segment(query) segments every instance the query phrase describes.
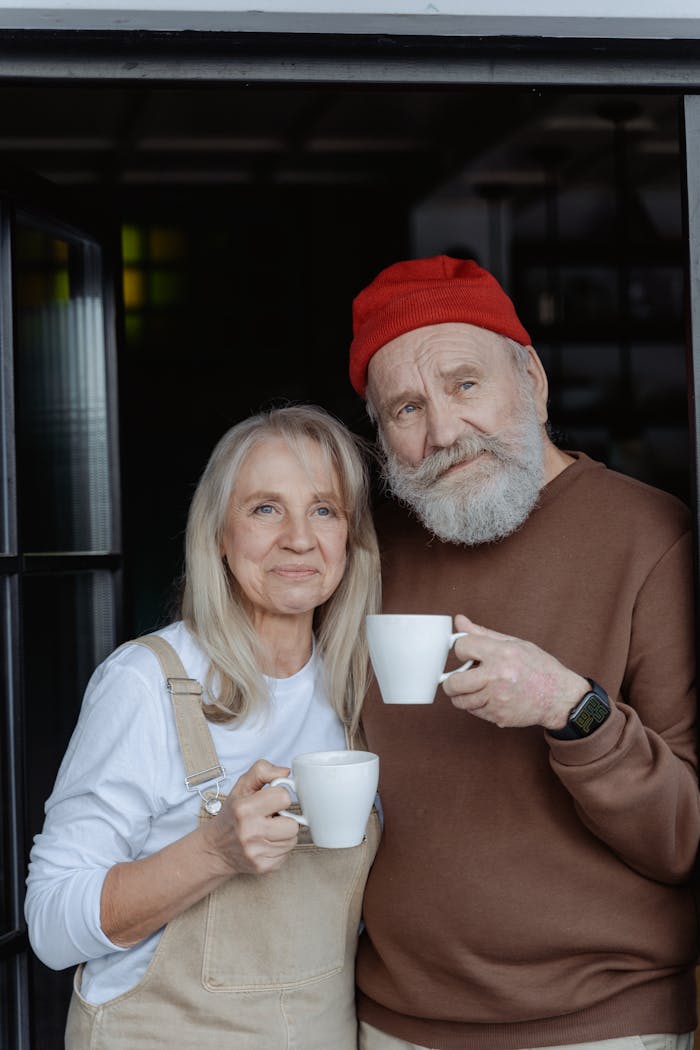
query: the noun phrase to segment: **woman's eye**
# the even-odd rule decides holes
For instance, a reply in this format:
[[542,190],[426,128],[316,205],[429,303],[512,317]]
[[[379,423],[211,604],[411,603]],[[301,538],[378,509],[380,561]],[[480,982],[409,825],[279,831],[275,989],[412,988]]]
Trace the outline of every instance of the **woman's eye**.
[[328,517],[333,516],[334,512],[332,508],[327,506],[317,507],[316,513],[322,517]]
[[274,512],[274,507],[269,504],[263,504],[256,506],[255,511],[258,514],[268,516],[272,515]]
[[460,390],[466,391],[470,389],[475,385],[473,381],[466,380],[460,383]]
[[412,414],[416,411],[416,406],[413,404],[406,404],[399,409],[398,414],[400,417]]

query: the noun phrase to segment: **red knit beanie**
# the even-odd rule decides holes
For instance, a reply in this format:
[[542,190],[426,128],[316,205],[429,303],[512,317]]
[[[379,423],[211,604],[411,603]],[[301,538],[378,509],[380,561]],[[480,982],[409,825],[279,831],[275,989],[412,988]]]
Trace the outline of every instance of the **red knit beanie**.
[[449,322],[460,322],[482,327],[511,338],[522,345],[530,345],[530,337],[520,322],[510,299],[493,276],[472,260],[463,260],[440,256],[398,262],[382,270],[374,280],[356,296],[353,302],[353,339],[350,350],[350,377],[353,387],[363,397],[365,393],[368,364],[373,354],[388,342],[407,332],[420,327]]

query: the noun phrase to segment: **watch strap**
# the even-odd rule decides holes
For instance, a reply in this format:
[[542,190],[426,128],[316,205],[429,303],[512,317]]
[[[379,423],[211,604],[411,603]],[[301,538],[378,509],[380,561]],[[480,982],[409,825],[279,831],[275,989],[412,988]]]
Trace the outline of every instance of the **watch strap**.
[[610,713],[610,703],[608,695],[604,689],[592,679],[588,678],[590,688],[570,711],[566,726],[559,730],[548,730],[550,735],[557,739],[568,740],[582,739],[589,736],[606,721]]

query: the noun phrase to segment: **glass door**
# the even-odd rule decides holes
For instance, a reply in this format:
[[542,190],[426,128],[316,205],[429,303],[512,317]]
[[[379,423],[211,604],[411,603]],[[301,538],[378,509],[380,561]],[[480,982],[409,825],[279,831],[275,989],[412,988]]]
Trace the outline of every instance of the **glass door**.
[[120,618],[121,560],[113,306],[114,299],[99,238],[55,216],[21,205],[10,195],[0,198],[0,348],[2,352],[0,439],[0,640],[3,731],[0,740],[2,802],[0,914],[0,1045],[16,1048],[61,1048],[72,972],[53,973],[41,964],[29,950],[23,918],[24,885],[29,849],[43,822],[43,809],[75,722],[85,685],[94,667],[118,643]]

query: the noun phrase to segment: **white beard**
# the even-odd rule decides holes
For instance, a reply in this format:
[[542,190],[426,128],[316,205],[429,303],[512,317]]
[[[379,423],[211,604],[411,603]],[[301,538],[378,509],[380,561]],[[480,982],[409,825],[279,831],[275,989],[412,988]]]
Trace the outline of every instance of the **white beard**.
[[[441,540],[471,546],[496,541],[516,531],[525,521],[536,504],[545,480],[544,464],[545,436],[537,417],[534,401],[525,401],[518,416],[499,437],[467,432],[451,448],[438,450],[415,467],[402,462],[389,447],[380,429],[379,440],[384,459],[383,476],[387,486],[400,501],[412,509],[426,528]],[[446,474],[449,467],[480,456],[462,471]]]

